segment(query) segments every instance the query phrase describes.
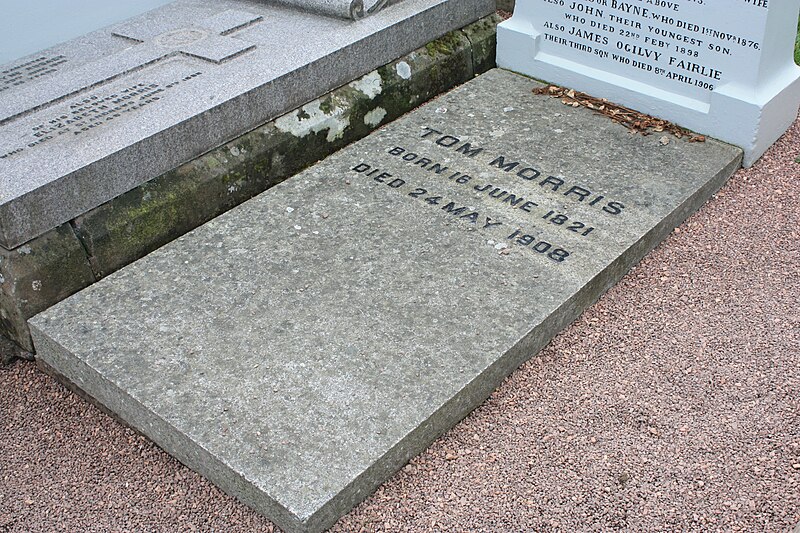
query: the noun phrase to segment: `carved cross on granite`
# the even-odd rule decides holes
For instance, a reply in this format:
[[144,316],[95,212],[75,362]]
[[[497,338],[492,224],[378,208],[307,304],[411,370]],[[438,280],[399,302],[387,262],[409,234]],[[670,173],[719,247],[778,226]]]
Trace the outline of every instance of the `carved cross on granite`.
[[142,22],[134,22],[116,29],[112,35],[140,43],[68,72],[47,79],[46,83],[39,83],[15,94],[8,95],[0,113],[0,125],[32,112],[34,112],[135,71],[139,70],[176,55],[184,55],[219,64],[254,49],[257,45],[228,36],[232,33],[263,20],[262,16],[238,10],[227,10],[191,26],[163,32]]

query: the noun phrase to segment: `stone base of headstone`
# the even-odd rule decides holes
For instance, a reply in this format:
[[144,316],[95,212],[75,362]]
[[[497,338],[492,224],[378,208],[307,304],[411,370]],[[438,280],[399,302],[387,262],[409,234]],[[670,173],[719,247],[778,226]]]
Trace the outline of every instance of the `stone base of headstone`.
[[741,164],[742,150],[713,140],[701,143],[654,135],[635,135],[603,116],[532,92],[537,82],[497,68],[424,106],[40,314],[30,321],[39,360],[192,468],[289,531],[319,531],[327,527],[485,399],[501,381],[597,299],[724,183]]
[[[492,15],[433,41],[289,113],[282,118],[269,122],[198,158],[137,187],[13,249],[0,248],[0,334],[11,339],[28,352],[34,350],[26,320],[52,305],[294,174],[438,95],[495,66],[495,34],[499,16]],[[367,94],[361,89],[375,87]]]

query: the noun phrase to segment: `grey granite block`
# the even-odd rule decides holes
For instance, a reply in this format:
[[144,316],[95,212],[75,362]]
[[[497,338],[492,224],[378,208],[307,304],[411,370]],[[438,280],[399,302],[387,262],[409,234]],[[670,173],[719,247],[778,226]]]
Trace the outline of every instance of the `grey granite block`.
[[742,151],[718,142],[692,143],[635,135],[601,116],[531,92],[536,82],[502,70],[492,70],[145,257],[30,320],[39,359],[178,458],[289,531],[323,530],[482,401],[509,374],[596,299],[723,183],[741,163]]
[[3,71],[24,72],[2,86],[0,109],[0,244],[9,250],[277,116],[358,77],[454,29],[460,28],[493,11],[493,0],[404,0],[355,23],[269,3],[240,0],[180,0],[134,19],[4,66]]

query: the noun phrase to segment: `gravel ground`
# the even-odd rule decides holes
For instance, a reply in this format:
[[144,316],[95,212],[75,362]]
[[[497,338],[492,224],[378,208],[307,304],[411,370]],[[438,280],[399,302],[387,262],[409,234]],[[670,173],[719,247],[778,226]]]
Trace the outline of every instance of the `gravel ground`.
[[[722,191],[535,358],[518,370],[481,406],[338,523],[334,531],[611,531],[790,531],[800,520],[800,266],[800,200],[796,176],[800,170],[800,122],[752,169],[739,171]],[[37,370],[34,364],[21,361],[0,371],[0,531],[272,531],[272,525],[176,462],[144,438],[118,424]]]

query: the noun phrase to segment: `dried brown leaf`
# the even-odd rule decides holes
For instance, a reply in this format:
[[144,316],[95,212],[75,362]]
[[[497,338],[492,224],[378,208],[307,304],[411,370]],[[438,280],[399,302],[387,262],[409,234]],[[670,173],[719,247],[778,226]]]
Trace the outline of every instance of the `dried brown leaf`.
[[650,131],[671,133],[680,138],[688,136],[690,142],[705,142],[705,136],[697,135],[668,121],[647,115],[626,107],[608,102],[607,98],[596,98],[584,93],[553,85],[548,86],[535,88],[532,93],[539,95],[548,95],[555,98],[560,98],[563,104],[573,107],[584,107],[607,116],[613,121],[643,135],[648,135]]

